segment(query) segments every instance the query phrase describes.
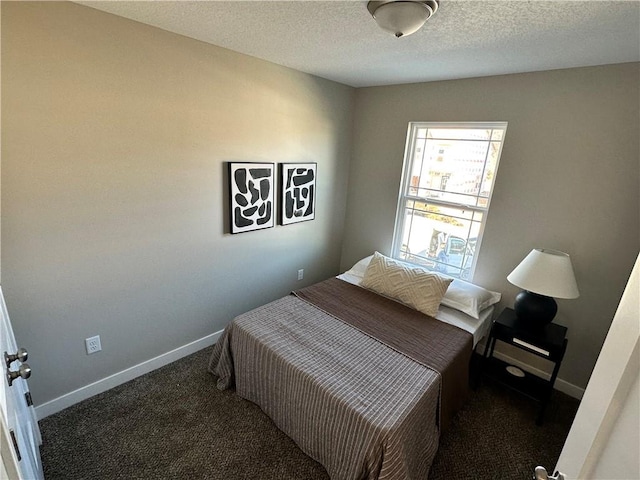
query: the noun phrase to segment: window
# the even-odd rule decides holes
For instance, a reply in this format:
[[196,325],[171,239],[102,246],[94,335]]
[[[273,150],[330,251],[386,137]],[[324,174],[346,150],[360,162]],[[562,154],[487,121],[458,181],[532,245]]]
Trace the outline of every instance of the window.
[[506,130],[508,123],[427,123],[411,122],[409,126],[394,235],[393,256],[457,278],[472,280],[493,189]]

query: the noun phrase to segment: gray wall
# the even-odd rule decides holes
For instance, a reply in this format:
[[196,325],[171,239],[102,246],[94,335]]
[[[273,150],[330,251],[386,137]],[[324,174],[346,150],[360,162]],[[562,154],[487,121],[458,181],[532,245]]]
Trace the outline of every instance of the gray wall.
[[[509,121],[509,126],[475,281],[505,294],[502,306],[511,305],[517,290],[504,277],[535,246],[565,250],[572,255],[582,296],[576,300],[561,300],[557,322],[569,326],[570,345],[560,377],[581,387],[586,384],[640,245],[638,64],[633,64],[356,90],[75,4],[2,2],[2,284],[18,341],[32,351],[30,362],[35,372],[30,382],[37,405],[221,329],[234,315],[282,295],[292,289],[328,277],[375,250],[389,252],[408,121]],[[233,236],[226,233],[225,165],[227,161],[319,162],[318,208],[316,221]],[[100,333],[104,351],[88,357],[84,351],[84,338]],[[296,269],[305,268],[305,281],[296,282]]]
[[[237,314],[336,273],[340,262],[352,120],[354,89],[71,3],[2,2],[2,285],[18,342],[28,348],[34,374],[29,382],[37,405],[220,330]],[[227,234],[225,167],[227,161],[318,162],[317,216],[314,221],[237,235]],[[90,356],[85,355],[84,338],[100,334],[104,351]],[[296,281],[298,268],[305,268],[305,280]]]
[[[533,247],[542,247],[563,250],[571,255],[581,295],[578,300],[558,300],[559,310],[556,322],[569,327],[569,346],[559,377],[582,388],[586,385],[640,247],[640,160],[639,133],[640,64],[618,65],[429,83],[357,89],[356,94],[355,129],[350,172],[347,218],[343,248],[342,269],[374,251],[390,253],[408,121],[505,121],[509,124],[474,281],[479,284],[503,293],[502,307],[511,305],[519,289],[506,281],[506,277]],[[530,358],[521,359],[541,368],[549,367]]]

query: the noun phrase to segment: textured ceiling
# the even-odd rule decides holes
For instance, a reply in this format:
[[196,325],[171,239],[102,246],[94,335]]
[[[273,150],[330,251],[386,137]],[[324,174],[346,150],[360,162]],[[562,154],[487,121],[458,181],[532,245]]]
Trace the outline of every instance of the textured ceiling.
[[357,87],[428,81],[640,61],[640,0],[608,1],[441,0],[439,9],[420,31],[410,36],[398,39],[378,28],[367,10],[365,1],[235,1],[82,1],[78,3],[335,81]]

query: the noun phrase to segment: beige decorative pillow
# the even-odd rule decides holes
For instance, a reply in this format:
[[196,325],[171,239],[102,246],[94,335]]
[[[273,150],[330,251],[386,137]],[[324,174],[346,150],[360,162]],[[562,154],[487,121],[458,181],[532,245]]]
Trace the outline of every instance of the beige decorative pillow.
[[389,297],[430,316],[435,316],[446,290],[453,279],[443,277],[419,267],[406,264],[375,252],[364,274],[362,286],[385,296]]

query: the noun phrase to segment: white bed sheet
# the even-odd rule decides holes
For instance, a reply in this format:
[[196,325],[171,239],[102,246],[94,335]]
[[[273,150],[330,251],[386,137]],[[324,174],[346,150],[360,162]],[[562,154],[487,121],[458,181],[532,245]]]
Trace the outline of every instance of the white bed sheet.
[[[472,334],[473,338],[473,345],[475,349],[477,344],[489,331],[494,310],[494,306],[490,306],[480,313],[480,319],[476,319],[464,313],[441,304],[435,318],[462,329]],[[362,276],[349,270],[337,276],[339,279],[355,285],[360,286],[363,278]]]

